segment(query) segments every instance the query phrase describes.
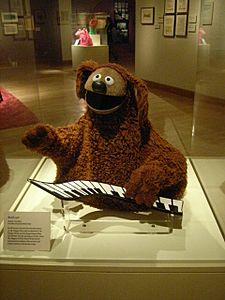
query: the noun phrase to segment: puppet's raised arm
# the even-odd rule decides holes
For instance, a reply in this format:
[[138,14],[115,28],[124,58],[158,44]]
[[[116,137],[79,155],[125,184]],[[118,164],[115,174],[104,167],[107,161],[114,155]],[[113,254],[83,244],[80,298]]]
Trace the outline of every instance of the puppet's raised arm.
[[[54,160],[55,162],[67,159],[69,159],[77,153],[79,152],[79,147],[82,141],[82,134],[81,125],[79,122],[72,125],[66,127],[62,127],[54,128],[53,126],[44,124],[39,124],[32,128],[28,130],[25,134],[22,139],[23,144],[29,149],[45,156],[47,156]],[[70,147],[67,146],[70,145]]]

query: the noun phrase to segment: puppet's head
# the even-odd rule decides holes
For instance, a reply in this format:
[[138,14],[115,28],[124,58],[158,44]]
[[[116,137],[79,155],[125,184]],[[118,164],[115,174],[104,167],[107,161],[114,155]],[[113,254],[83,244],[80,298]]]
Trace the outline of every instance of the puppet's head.
[[109,115],[124,107],[135,110],[141,126],[147,121],[148,109],[148,89],[144,82],[137,78],[120,65],[111,63],[100,65],[93,61],[84,61],[79,67],[77,71],[76,89],[78,97],[86,99],[87,105],[89,109],[98,115]]

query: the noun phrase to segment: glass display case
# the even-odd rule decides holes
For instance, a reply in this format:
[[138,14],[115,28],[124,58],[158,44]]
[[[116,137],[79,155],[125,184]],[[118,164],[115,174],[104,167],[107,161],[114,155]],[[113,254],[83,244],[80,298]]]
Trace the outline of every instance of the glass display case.
[[[150,116],[154,121],[159,132],[172,144],[185,153],[188,166],[188,185],[183,200],[183,214],[175,214],[152,209],[150,211],[137,213],[94,208],[79,201],[63,201],[27,181],[31,179],[47,182],[53,182],[56,175],[56,167],[52,160],[30,152],[23,146],[21,139],[27,129],[40,122],[55,126],[64,126],[77,120],[86,110],[78,101],[75,88],[76,73],[73,65],[52,66],[36,64],[34,42],[30,37],[25,40],[17,40],[10,36],[2,34],[1,38],[0,49],[0,183],[0,299],[7,299],[90,299],[204,299],[208,300],[214,298],[219,300],[224,298],[225,256],[224,173],[224,113],[224,94],[222,98],[224,55],[216,49],[210,53],[210,59],[205,59],[205,50],[200,50],[199,66],[193,106],[184,107],[177,95],[173,94],[173,103],[165,91],[151,90],[151,107]],[[42,213],[50,217],[49,223],[50,233],[48,250],[12,250],[6,243],[6,217],[12,212],[29,214]],[[117,26],[127,34],[127,1],[115,1],[121,20],[117,19]],[[212,85],[213,103],[203,93],[209,89],[208,82]],[[210,32],[204,37],[208,43],[213,37]],[[8,101],[16,106],[7,105],[3,113],[3,105]],[[1,11],[5,11],[9,8],[0,4]],[[211,114],[204,114],[207,106]],[[209,67],[210,63],[214,66],[211,72]],[[82,24],[84,15],[79,16]]]

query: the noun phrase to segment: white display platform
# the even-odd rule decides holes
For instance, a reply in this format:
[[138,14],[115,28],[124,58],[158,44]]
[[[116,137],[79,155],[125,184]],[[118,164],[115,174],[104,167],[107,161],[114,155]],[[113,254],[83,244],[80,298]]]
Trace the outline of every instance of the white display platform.
[[[94,291],[92,299],[150,299],[149,292],[153,294],[155,299],[181,299],[184,285],[191,289],[185,299],[212,299],[213,295],[215,299],[222,299],[224,290],[225,254],[225,244],[212,212],[190,163],[188,163],[188,185],[184,201],[184,209],[182,217],[169,216],[164,213],[160,213],[162,217],[162,227],[168,226],[169,230],[163,230],[157,233],[152,230],[141,232],[139,224],[143,217],[145,221],[150,217],[150,230],[152,225],[151,216],[131,214],[108,211],[102,211],[77,203],[68,203],[74,209],[66,214],[65,218],[70,218],[69,231],[65,232],[64,227],[67,223],[60,212],[61,202],[41,189],[27,183],[23,195],[14,206],[14,210],[31,212],[51,212],[51,251],[15,251],[3,250],[3,234],[0,241],[0,275],[3,279],[4,287],[3,294],[8,292],[5,286],[11,285],[14,280],[23,284],[23,277],[29,282],[29,274],[33,274],[37,280],[44,279],[51,285],[56,282],[69,288],[72,278],[78,287],[83,285],[83,288],[73,291],[79,299],[87,299],[88,291],[85,287],[85,283]],[[52,182],[55,175],[55,167],[50,160],[45,160],[36,173],[35,179]],[[92,231],[90,227],[85,231],[81,222],[82,217],[88,222],[94,226],[98,223],[98,228]],[[73,293],[71,289],[66,299],[72,299]],[[122,293],[120,289],[126,289],[126,296]],[[62,297],[63,293],[57,289],[57,293]],[[49,299],[47,294],[40,299]],[[208,291],[203,288],[209,284]],[[138,297],[136,289],[142,294]],[[114,296],[108,298],[109,293]],[[17,274],[22,274],[20,279]],[[158,214],[157,220],[161,219]],[[172,289],[168,294],[168,289]],[[199,283],[194,284],[195,280]]]
[[73,45],[71,46],[72,56],[72,62],[73,68],[75,68],[76,69],[81,62],[87,60],[93,60],[99,63],[100,64],[104,64],[109,62],[109,52],[108,45],[104,45],[90,46],[86,47],[78,45]]
[[100,46],[101,44],[101,38],[100,34],[93,34],[89,36],[91,37],[93,44],[93,46]]

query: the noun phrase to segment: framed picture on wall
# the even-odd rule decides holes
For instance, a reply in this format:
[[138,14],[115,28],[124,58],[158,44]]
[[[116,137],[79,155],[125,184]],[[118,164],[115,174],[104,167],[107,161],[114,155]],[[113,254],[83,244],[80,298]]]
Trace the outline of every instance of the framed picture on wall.
[[197,32],[196,31],[196,24],[190,23],[188,25],[188,32],[193,33]]
[[141,9],[141,24],[146,25],[153,25],[154,23],[154,7],[144,7],[142,8]]
[[176,15],[176,29],[175,33],[177,35],[175,36],[184,37],[187,35],[187,14],[182,14],[180,15]]
[[18,28],[17,24],[4,24],[4,35],[14,35],[18,34]]
[[179,13],[188,13],[189,1],[190,0],[177,0],[176,8],[176,12]]
[[34,20],[33,16],[25,16],[24,18],[24,22],[25,30],[28,31],[33,31],[34,29]]
[[18,17],[17,13],[11,12],[2,12],[1,15],[2,23],[17,23],[18,21]]
[[212,25],[213,19],[214,3],[212,2],[205,2],[207,3],[203,3],[202,8],[201,21],[202,25]]
[[175,13],[176,5],[176,0],[165,0],[164,6],[164,10],[165,14],[168,14]]
[[166,37],[174,37],[174,33],[175,19],[175,15],[164,15],[164,19],[163,34]]

